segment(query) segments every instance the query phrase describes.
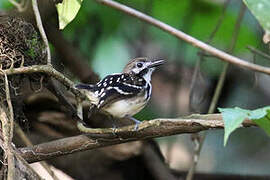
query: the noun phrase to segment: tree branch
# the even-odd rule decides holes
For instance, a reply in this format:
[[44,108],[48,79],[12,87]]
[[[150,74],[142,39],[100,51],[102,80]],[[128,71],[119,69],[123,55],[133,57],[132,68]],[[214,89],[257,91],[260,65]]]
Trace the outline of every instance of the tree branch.
[[32,0],[32,6],[36,21],[37,26],[39,30],[41,36],[45,46],[47,54],[47,61],[48,65],[51,65],[51,56],[48,40],[45,32],[43,27],[41,18],[38,7],[37,0]]
[[261,56],[266,59],[270,60],[270,55],[263,52],[249,45],[249,46],[246,47],[252,52],[252,53],[257,54]]
[[50,65],[34,65],[32,66],[22,67],[18,68],[14,68],[0,71],[1,76],[2,75],[6,74],[7,75],[21,74],[40,73],[44,73],[48,75],[53,77],[59,81],[64,85],[75,95],[82,98],[83,99],[87,97],[84,94],[74,87],[74,83],[66,77],[61,73],[56,70]]
[[9,2],[15,6],[19,12],[22,12],[26,10],[28,6],[28,0],[22,0],[20,3],[15,0],[9,0]]
[[[14,155],[12,149],[13,127],[14,129],[14,118],[13,109],[10,96],[9,85],[8,79],[6,74],[4,73],[5,88],[6,94],[6,101],[8,105],[8,112],[9,110],[8,114],[3,107],[0,107],[0,116],[2,129],[3,141],[4,139],[3,145],[5,153],[5,154],[7,157],[8,167],[7,180],[13,180],[15,176],[15,164]],[[9,113],[9,117],[8,115]]]
[[[44,160],[60,156],[77,152],[123,143],[131,141],[141,140],[178,134],[189,133],[193,133],[205,130],[212,129],[219,129],[224,127],[224,124],[222,120],[221,114],[214,114],[210,115],[194,115],[183,118],[175,119],[158,119],[147,121],[143,121],[139,126],[138,130],[134,132],[134,126],[127,126],[113,130],[112,128],[102,129],[89,129],[93,134],[82,135],[66,138],[61,139],[29,147],[20,148],[19,151],[22,157],[26,159],[30,163]],[[249,120],[245,120],[243,124],[244,127],[255,126],[253,122]]]
[[270,75],[270,68],[251,63],[237,57],[233,56],[207,44],[191,36],[186,34],[167,24],[155,19],[136,10],[121,4],[120,3],[109,0],[96,0],[97,2],[113,8],[121,11],[131,16],[133,16],[162,30],[169,33],[174,36],[189,43],[194,46],[199,48],[217,57],[226,62],[230,63],[252,70],[264,73]]

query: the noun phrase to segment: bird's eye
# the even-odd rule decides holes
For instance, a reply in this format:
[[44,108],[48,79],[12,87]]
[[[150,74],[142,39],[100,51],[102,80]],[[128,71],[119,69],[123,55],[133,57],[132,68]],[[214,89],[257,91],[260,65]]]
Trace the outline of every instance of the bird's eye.
[[144,65],[141,63],[137,63],[137,67],[140,68]]

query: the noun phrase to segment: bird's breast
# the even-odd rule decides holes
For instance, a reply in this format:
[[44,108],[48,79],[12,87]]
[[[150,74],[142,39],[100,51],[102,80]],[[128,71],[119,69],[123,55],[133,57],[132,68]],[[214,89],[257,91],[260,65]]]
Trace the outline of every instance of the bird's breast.
[[134,97],[127,99],[123,99],[115,102],[108,106],[103,108],[102,110],[110,114],[115,117],[120,118],[122,118],[126,116],[132,116],[134,115],[144,108],[148,100],[148,99],[145,98],[145,94],[142,94],[144,95]]

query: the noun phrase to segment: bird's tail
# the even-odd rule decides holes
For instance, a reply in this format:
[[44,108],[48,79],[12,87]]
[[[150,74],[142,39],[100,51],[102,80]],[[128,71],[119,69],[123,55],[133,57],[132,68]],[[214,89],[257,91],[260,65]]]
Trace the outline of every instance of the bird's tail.
[[94,90],[95,92],[94,85],[89,84],[85,84],[81,83],[80,84],[76,84],[75,87],[75,88],[79,89],[84,92],[84,93],[87,97],[89,101],[93,104],[97,105],[99,100],[97,96],[95,95]]
[[95,86],[90,84],[85,84],[81,83],[80,84],[76,84],[75,87],[75,88],[79,89],[83,89],[90,90],[90,92],[93,88]]

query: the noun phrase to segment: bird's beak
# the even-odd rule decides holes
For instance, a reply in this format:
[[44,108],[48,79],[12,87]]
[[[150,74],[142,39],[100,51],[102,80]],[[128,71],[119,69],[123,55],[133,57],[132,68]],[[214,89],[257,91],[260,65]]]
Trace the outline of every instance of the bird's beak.
[[151,68],[159,66],[165,63],[165,60],[161,59],[157,60],[155,60],[151,61],[151,62],[148,66],[148,68]]

